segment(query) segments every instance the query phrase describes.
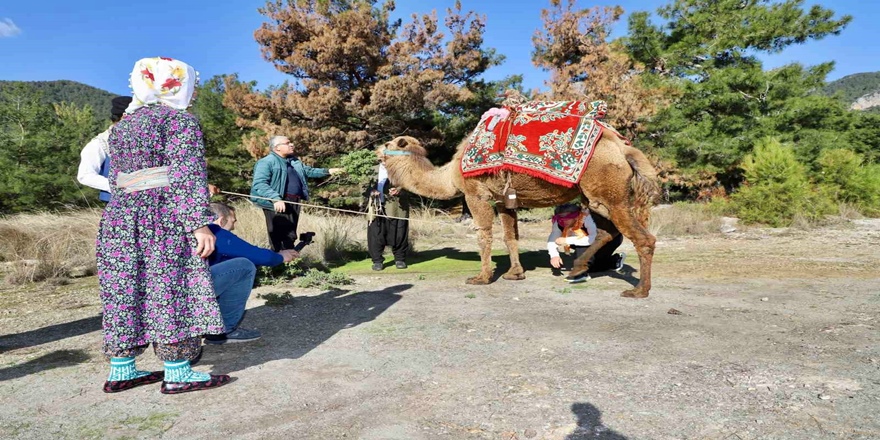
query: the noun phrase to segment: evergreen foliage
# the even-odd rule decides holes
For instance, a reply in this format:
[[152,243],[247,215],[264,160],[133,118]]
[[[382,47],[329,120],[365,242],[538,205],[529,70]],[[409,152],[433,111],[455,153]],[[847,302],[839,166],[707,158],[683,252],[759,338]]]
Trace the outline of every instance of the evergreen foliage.
[[778,139],[766,138],[756,143],[753,152],[745,157],[742,166],[745,172],[745,184],[731,197],[739,216],[743,221],[751,223],[762,223],[774,226],[788,226],[797,215],[810,219],[817,219],[834,212],[835,205],[827,192],[813,186],[808,178],[806,166],[798,161],[793,146],[783,145]]
[[4,85],[0,93],[0,171],[0,213],[6,214],[36,209],[55,209],[71,205],[83,206],[97,201],[97,192],[85,189],[75,181],[81,148],[103,128],[95,118],[90,107],[81,107],[74,104],[47,104],[41,92],[22,83]]
[[251,133],[252,129],[240,128],[236,126],[236,115],[231,111],[222,105],[227,84],[242,87],[253,88],[255,83],[241,83],[235,75],[219,75],[201,83],[191,111],[198,117],[203,132],[208,166],[208,178],[210,183],[218,186],[221,190],[249,195],[254,165],[256,161],[242,146],[242,136]]
[[18,85],[22,86],[41,96],[41,102],[49,104],[64,102],[72,103],[81,108],[90,107],[96,118],[102,121],[109,121],[111,101],[116,95],[107,91],[74,81],[66,80],[57,81],[0,81],[0,91]]
[[[638,143],[652,148],[686,174],[708,171],[729,188],[734,188],[740,181],[736,166],[759,140],[767,136],[777,136],[783,141],[794,142],[807,161],[814,159],[819,151],[852,127],[854,119],[840,101],[817,94],[833,64],[827,63],[807,68],[795,63],[766,72],[757,58],[757,53],[777,53],[789,46],[840,33],[851,20],[850,16],[835,18],[832,11],[817,5],[805,11],[802,0],[743,2],[739,0],[676,0],[658,10],[662,25],[652,23],[648,12],[633,13],[629,20],[629,35],[622,39],[630,54],[661,82],[678,89],[678,96],[673,104],[660,111],[652,121]],[[695,194],[699,188],[684,188]]]
[[[806,6],[804,0],[671,0],[656,12],[630,13],[628,35],[610,42],[607,32],[623,11],[618,8],[579,8],[575,0],[550,0],[543,27],[535,33],[532,57],[537,66],[552,73],[547,92],[523,91],[520,75],[493,82],[481,78],[488,68],[501,64],[504,56],[483,45],[486,17],[462,10],[458,1],[441,21],[436,14],[417,15],[408,22],[390,19],[395,2],[371,0],[268,1],[261,11],[267,22],[254,34],[266,60],[290,76],[290,81],[261,90],[233,75],[216,76],[202,83],[192,110],[199,118],[205,138],[210,182],[229,192],[249,193],[255,160],[267,154],[268,135],[287,134],[307,164],[345,167],[349,175],[315,183],[313,202],[351,208],[359,201],[364,184],[374,176],[374,147],[400,134],[416,136],[427,146],[433,163],[446,163],[486,109],[497,106],[503,91],[515,88],[528,98],[608,100],[611,120],[655,159],[672,199],[716,200],[748,221],[784,226],[797,217],[818,218],[836,209],[836,203],[847,203],[870,215],[880,215],[880,112],[849,110],[855,98],[880,90],[880,72],[852,75],[826,85],[832,63],[807,66],[792,64],[766,71],[756,55],[777,53],[787,47],[838,34],[852,20],[821,6]],[[111,93],[71,81],[27,82],[0,81],[0,214],[96,204],[98,192],[79,185],[75,179],[81,148],[108,124]]]

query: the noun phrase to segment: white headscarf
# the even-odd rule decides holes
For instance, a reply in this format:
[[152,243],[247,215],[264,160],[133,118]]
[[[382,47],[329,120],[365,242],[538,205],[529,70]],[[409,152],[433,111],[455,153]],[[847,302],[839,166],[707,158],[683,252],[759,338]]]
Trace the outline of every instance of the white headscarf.
[[152,58],[144,58],[136,62],[130,76],[130,86],[133,92],[133,102],[126,108],[126,113],[131,113],[143,106],[160,103],[179,110],[188,109],[198,82],[198,73],[189,65],[181,61],[163,57],[154,57]]

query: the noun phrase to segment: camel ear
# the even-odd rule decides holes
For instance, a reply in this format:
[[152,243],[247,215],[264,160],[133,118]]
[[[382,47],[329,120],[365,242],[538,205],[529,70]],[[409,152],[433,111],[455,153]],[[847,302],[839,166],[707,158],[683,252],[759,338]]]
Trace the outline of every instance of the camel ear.
[[398,138],[396,144],[397,148],[403,149],[404,148],[409,144],[407,139],[404,137]]

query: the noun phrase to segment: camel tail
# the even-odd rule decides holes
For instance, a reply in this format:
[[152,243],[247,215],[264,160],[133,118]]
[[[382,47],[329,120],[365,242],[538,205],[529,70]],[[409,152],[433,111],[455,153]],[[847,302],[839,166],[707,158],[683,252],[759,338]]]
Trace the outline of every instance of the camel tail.
[[627,161],[633,171],[633,175],[630,182],[632,203],[634,213],[639,222],[645,227],[647,227],[651,208],[655,203],[660,193],[660,189],[657,179],[657,175],[653,166],[644,154],[639,150],[633,147],[626,146],[623,150]]

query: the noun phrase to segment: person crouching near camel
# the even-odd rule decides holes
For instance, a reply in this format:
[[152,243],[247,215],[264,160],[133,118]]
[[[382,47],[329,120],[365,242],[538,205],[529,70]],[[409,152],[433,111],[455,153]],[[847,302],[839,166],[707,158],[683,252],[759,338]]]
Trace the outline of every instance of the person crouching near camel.
[[[597,226],[588,209],[575,204],[565,204],[556,206],[552,220],[551,232],[548,237],[547,248],[554,275],[560,275],[563,264],[559,249],[563,249],[566,254],[574,251],[574,259],[580,257],[593,243],[597,235]],[[589,272],[598,272],[610,270],[622,271],[626,253],[614,253],[621,243],[623,238],[622,233],[603,246],[588,262],[589,271],[575,276],[569,276],[564,279],[570,283],[577,283],[584,282],[590,279]]]

